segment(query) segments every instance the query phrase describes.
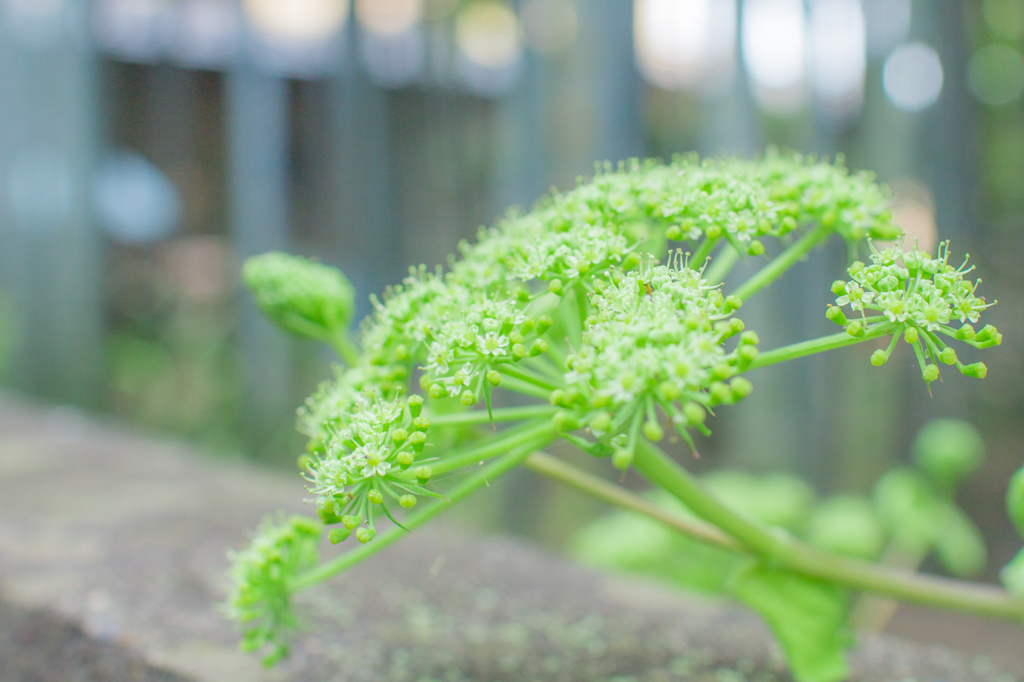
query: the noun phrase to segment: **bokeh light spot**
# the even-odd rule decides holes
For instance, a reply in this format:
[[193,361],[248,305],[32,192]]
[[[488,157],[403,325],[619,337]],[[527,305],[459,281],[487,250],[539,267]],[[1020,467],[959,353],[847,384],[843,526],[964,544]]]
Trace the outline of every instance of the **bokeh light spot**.
[[943,84],[943,70],[939,56],[933,48],[922,43],[915,42],[902,45],[893,50],[885,62],[883,68],[883,88],[886,95],[893,105],[900,109],[913,112],[921,111],[935,103],[941,92]]

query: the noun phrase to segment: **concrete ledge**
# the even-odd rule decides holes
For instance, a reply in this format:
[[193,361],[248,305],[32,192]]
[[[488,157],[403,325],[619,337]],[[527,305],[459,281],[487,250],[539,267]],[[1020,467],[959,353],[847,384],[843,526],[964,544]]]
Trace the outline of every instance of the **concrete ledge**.
[[[256,658],[237,652],[234,629],[213,608],[224,592],[225,547],[239,545],[244,532],[272,509],[302,509],[299,478],[265,472],[243,464],[210,462],[173,443],[155,441],[99,425],[67,411],[30,409],[7,398],[0,408],[0,680],[26,680],[352,680],[587,680],[714,680],[718,682],[789,679],[768,635],[760,621],[739,609],[696,601],[643,584],[613,579],[578,568],[513,540],[469,541],[435,523],[330,584],[300,597],[309,632],[298,639],[292,658],[275,670],[264,671]],[[919,647],[887,637],[866,640],[855,654],[855,679],[1010,682],[1024,677],[1021,670],[991,665],[983,670],[948,650]]]

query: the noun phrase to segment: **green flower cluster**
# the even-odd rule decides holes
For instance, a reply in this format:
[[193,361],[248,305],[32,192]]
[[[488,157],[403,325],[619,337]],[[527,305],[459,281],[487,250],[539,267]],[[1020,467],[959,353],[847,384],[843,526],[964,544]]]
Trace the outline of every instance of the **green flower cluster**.
[[660,440],[663,435],[654,408],[660,407],[688,442],[687,427],[702,427],[707,409],[720,403],[733,403],[749,394],[753,386],[743,377],[732,378],[758,356],[756,334],[745,332],[735,350],[727,354],[723,342],[743,331],[743,321],[730,316],[743,303],[735,296],[726,297],[700,277],[702,273],[688,268],[677,253],[668,266],[646,265],[636,272],[613,273],[606,279],[595,279],[590,301],[595,312],[588,319],[580,348],[566,358],[568,390],[556,392],[551,402],[575,410],[601,442],[618,445],[622,441],[618,463],[629,463],[640,422],[646,417],[642,432],[651,440]]
[[[901,334],[913,347],[921,366],[924,379],[929,383],[939,378],[938,362],[956,366],[963,374],[983,378],[988,370],[983,363],[965,364],[960,362],[954,349],[945,344],[941,336],[957,339],[977,348],[984,348],[1000,344],[1003,336],[990,324],[977,331],[971,324],[978,322],[981,312],[995,303],[986,303],[985,299],[974,295],[981,280],[973,282],[963,277],[974,269],[967,266],[967,259],[958,267],[949,264],[948,241],[940,244],[935,258],[915,248],[904,253],[901,242],[880,251],[871,244],[870,266],[857,260],[847,269],[852,281],[836,281],[832,287],[837,308],[830,306],[826,314],[829,319],[843,326],[853,337],[882,331],[893,336],[889,348],[876,350],[871,359],[876,367],[886,363]],[[859,319],[850,322],[842,310],[843,306],[859,314]],[[877,311],[883,315],[869,317],[865,311]],[[953,319],[963,324],[957,328],[951,326]]]
[[849,174],[843,166],[770,151],[765,159],[755,162],[731,159],[698,160],[695,156],[679,157],[670,164],[632,160],[614,169],[607,163],[592,181],[544,200],[530,214],[511,214],[497,227],[481,230],[476,244],[460,244],[460,259],[451,259],[447,273],[414,269],[401,285],[389,289],[381,300],[374,299],[374,313],[361,325],[363,358],[309,400],[300,417],[302,430],[321,442],[327,435],[325,424],[344,422],[354,397],[365,389],[388,398],[419,367],[426,374],[420,388],[434,398],[453,396],[470,406],[506,376],[524,380],[515,363],[546,352],[552,309],[570,294],[583,302],[609,275],[620,276],[640,265],[639,251],[669,240],[704,240],[700,251],[706,254],[723,241],[744,253],[763,253],[760,236],[785,237],[802,225],[815,222],[852,241],[868,235],[891,239],[900,232],[892,225],[885,192],[865,173]]
[[270,517],[264,519],[248,547],[242,551],[230,553],[232,588],[224,606],[230,617],[240,623],[243,629],[241,648],[245,651],[257,651],[266,645],[270,645],[270,652],[264,659],[264,665],[271,666],[289,653],[287,633],[298,625],[291,608],[288,581],[302,571],[316,565],[318,558],[317,545],[322,527],[314,521],[302,516],[282,517],[275,520]]
[[[244,276],[265,314],[289,331],[329,341],[345,363],[299,410],[299,429],[310,438],[300,464],[333,544],[354,536],[362,544],[314,568],[319,524],[313,521],[265,522],[250,548],[236,555],[229,610],[245,626],[245,648],[272,645],[271,661],[287,651],[287,631],[296,624],[289,610],[289,590],[300,590],[336,574],[392,542],[405,529],[392,513],[395,504],[409,510],[421,496],[443,497],[433,489],[436,480],[455,473],[459,482],[438,489],[455,503],[522,462],[618,504],[634,504],[538,451],[559,438],[624,470],[630,466],[680,499],[717,529],[693,529],[694,535],[733,550],[736,543],[767,562],[745,562],[740,597],[777,621],[796,667],[804,654],[826,647],[801,674],[839,679],[846,593],[816,579],[832,575],[837,557],[820,564],[816,554],[790,552],[791,565],[775,564],[788,544],[714,501],[654,444],[671,428],[694,449],[693,431],[708,434],[707,415],[718,406],[743,400],[753,389],[745,371],[890,335],[889,349],[874,352],[872,363],[884,364],[901,336],[913,345],[927,382],[938,379],[937,361],[955,365],[966,375],[985,376],[983,363],[964,365],[940,337],[956,338],[981,349],[1002,341],[994,327],[973,328],[987,304],[966,276],[972,269],[948,265],[948,244],[936,254],[871,246],[870,263],[853,262],[847,280],[832,285],[837,299],[826,315],[847,331],[762,352],[757,335],[735,316],[745,300],[765,287],[835,234],[847,240],[854,254],[863,238],[897,239],[885,191],[867,174],[849,174],[843,166],[771,152],[758,161],[681,157],[670,163],[633,161],[601,167],[593,180],[545,199],[530,213],[511,212],[496,227],[480,230],[476,244],[462,243],[446,269],[419,267],[377,299],[355,343],[347,335],[352,292],[341,273],[277,253],[248,262]],[[877,553],[882,534],[858,505],[837,506],[818,522],[815,543],[835,552]],[[730,294],[719,284],[738,259],[774,255]],[[496,388],[550,404],[491,405]],[[446,505],[428,504],[403,519],[410,530],[429,520]],[[829,607],[811,614],[799,603],[776,599],[782,593],[801,594]],[[948,479],[957,461],[942,453],[930,466]],[[374,540],[381,513],[396,525]],[[788,627],[794,622],[810,623],[811,636]],[[687,253],[669,244],[692,241]],[[489,436],[472,428],[491,422]],[[1024,567],[1012,579],[1024,586]],[[855,531],[868,540],[849,542]],[[468,409],[483,399],[487,409]]]
[[333,544],[345,541],[354,530],[358,542],[367,543],[376,535],[374,516],[377,508],[397,524],[386,502],[388,497],[406,510],[416,505],[418,495],[438,496],[423,487],[433,473],[425,464],[410,468],[423,451],[430,422],[422,413],[423,399],[416,394],[405,400],[368,399],[361,394],[353,401],[346,424],[341,429],[332,429],[324,447],[305,462],[310,492],[317,496],[318,515],[325,525],[342,524],[341,528],[332,529],[328,537]]

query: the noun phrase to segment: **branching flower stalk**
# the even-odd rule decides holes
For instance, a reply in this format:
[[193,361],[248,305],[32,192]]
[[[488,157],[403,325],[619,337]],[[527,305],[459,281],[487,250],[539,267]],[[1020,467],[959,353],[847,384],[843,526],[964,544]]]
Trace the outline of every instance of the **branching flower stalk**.
[[[309,437],[308,452],[299,460],[318,516],[335,545],[353,536],[360,545],[314,567],[309,560],[310,520],[293,519],[262,526],[250,549],[236,554],[230,611],[242,624],[247,648],[269,645],[269,662],[286,655],[291,595],[349,568],[520,464],[621,507],[647,514],[694,538],[749,556],[751,563],[735,579],[737,595],[761,611],[777,630],[798,678],[826,682],[843,675],[844,658],[807,657],[781,614],[766,612],[758,595],[780,583],[845,599],[849,588],[989,615],[1024,618],[1024,600],[999,590],[899,571],[815,548],[729,509],[656,445],[670,429],[694,450],[716,409],[745,399],[754,388],[746,373],[765,366],[858,343],[889,339],[870,357],[873,365],[884,365],[901,337],[912,345],[926,383],[938,379],[940,362],[973,377],[985,377],[983,363],[962,363],[951,342],[982,350],[1002,341],[994,326],[974,327],[988,305],[967,276],[971,268],[949,264],[948,243],[933,256],[903,242],[887,207],[888,195],[867,173],[851,174],[841,165],[770,152],[760,161],[700,160],[691,155],[666,164],[653,161],[603,165],[592,180],[543,200],[529,213],[510,212],[496,227],[481,230],[474,244],[462,243],[446,269],[415,268],[401,284],[387,290],[352,342],[346,335],[353,307],[351,288],[338,271],[280,253],[248,261],[243,276],[267,316],[290,331],[331,343],[345,363],[299,410],[299,429]],[[837,301],[824,312],[843,332],[761,353],[758,336],[737,316],[744,303],[833,236],[845,239],[852,253],[868,253],[869,264],[856,260],[832,287]],[[537,452],[558,441],[610,462],[619,471],[630,467],[683,502],[694,517],[672,516],[620,488]],[[736,261],[762,259],[764,266],[733,292],[720,284]],[[834,608],[806,618],[835,629]],[[507,408],[509,393],[537,403]]]

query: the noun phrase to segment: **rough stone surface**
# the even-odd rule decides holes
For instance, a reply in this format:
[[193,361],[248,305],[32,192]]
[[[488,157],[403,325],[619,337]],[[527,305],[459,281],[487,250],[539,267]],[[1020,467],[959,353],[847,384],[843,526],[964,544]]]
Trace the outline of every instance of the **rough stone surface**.
[[[309,631],[297,639],[292,658],[274,670],[263,670],[257,658],[237,652],[235,631],[214,609],[224,590],[225,547],[236,545],[267,511],[298,507],[303,494],[297,478],[261,471],[243,464],[207,461],[184,448],[102,426],[66,411],[30,409],[7,399],[0,408],[0,681],[99,680],[355,680],[502,680],[617,681],[710,680],[721,682],[788,680],[771,639],[758,619],[736,608],[696,601],[653,587],[594,574],[509,539],[469,541],[440,525],[420,531],[335,581],[305,593],[300,600]],[[867,639],[854,654],[855,680],[1014,682],[1022,671],[881,637]],[[340,550],[325,546],[328,557]]]

